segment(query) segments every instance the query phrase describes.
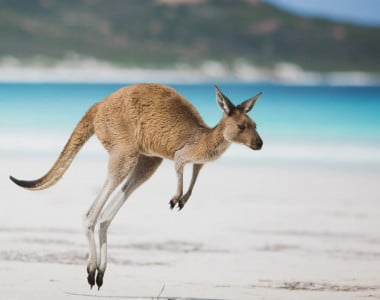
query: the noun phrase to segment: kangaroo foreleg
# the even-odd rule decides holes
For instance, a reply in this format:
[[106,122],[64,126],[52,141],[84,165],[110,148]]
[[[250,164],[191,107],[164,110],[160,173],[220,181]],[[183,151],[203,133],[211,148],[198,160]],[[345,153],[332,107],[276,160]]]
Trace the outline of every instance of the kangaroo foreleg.
[[179,199],[178,204],[180,210],[182,209],[188,200],[191,195],[193,189],[199,173],[201,169],[203,166],[203,164],[193,164],[193,171],[191,180],[189,188],[185,194]]
[[178,204],[179,200],[183,195],[183,179],[184,163],[176,161],[175,166],[177,178],[177,191],[176,193],[170,201],[170,208],[172,209]]

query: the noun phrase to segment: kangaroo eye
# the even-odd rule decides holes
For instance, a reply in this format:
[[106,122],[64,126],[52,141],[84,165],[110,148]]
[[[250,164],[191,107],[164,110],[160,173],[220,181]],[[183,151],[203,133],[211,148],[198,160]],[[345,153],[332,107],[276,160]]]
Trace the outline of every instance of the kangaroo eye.
[[237,125],[240,130],[244,130],[246,127],[245,125]]

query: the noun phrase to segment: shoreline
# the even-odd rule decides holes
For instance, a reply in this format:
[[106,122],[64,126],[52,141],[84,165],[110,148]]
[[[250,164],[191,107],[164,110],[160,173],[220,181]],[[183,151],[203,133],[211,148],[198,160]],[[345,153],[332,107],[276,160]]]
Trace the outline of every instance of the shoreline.
[[[245,162],[253,163],[264,166],[269,166],[279,164],[283,166],[289,165],[298,166],[304,166],[326,168],[330,167],[343,169],[346,168],[354,168],[358,170],[371,170],[375,171],[380,170],[380,144],[377,142],[367,142],[363,141],[359,144],[355,141],[334,141],[334,140],[319,142],[300,139],[292,141],[281,141],[266,139],[263,151],[257,152],[240,145],[231,145],[222,156],[221,158],[225,163],[238,164]],[[21,130],[13,129],[11,133],[7,133],[3,134],[3,144],[0,150],[0,154],[4,156],[22,157],[50,157],[53,161],[58,157],[69,137],[71,133],[71,129],[65,129],[58,130],[54,129],[50,132],[46,130],[40,131],[38,133]],[[92,137],[83,148],[79,154],[95,160],[107,157],[107,153],[96,137]]]

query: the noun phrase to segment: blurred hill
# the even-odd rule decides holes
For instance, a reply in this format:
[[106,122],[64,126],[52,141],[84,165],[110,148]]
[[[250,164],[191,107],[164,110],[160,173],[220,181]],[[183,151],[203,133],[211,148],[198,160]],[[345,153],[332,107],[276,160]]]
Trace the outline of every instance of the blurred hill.
[[30,0],[26,1],[0,0],[0,57],[11,56],[21,60],[43,58],[45,62],[51,62],[65,58],[70,52],[85,57],[92,57],[124,66],[165,67],[180,63],[185,63],[194,66],[208,60],[223,62],[227,65],[232,64],[237,60],[250,63],[260,67],[271,67],[280,62],[290,62],[299,65],[304,69],[318,71],[339,71],[354,70],[372,72],[380,72],[380,28],[375,28],[346,24],[341,24],[321,19],[306,18],[294,15],[257,0],[127,0],[64,0]]

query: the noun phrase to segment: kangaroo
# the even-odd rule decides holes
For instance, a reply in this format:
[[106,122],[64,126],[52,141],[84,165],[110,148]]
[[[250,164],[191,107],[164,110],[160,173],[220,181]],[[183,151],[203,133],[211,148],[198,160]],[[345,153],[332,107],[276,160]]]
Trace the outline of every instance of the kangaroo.
[[[59,157],[46,175],[36,180],[26,181],[9,176],[13,182],[22,187],[31,190],[45,189],[55,184],[63,175],[80,149],[94,132],[109,154],[108,174],[102,190],[84,216],[84,225],[89,248],[87,266],[87,280],[91,288],[96,284],[99,290],[102,285],[107,263],[107,231],[113,218],[134,190],[151,177],[164,159],[174,160],[177,179],[177,191],[169,202],[171,210],[178,205],[180,211],[189,199],[201,168],[206,162],[216,160],[233,143],[243,144],[254,150],[262,149],[263,142],[256,130],[256,124],[247,114],[261,95],[260,93],[236,106],[215,86],[217,103],[224,113],[220,121],[213,129],[207,126],[193,105],[172,88],[158,84],[137,84],[121,88],[92,106],[80,121],[74,130]],[[189,163],[193,164],[192,178],[187,191],[183,194],[183,176],[184,166]],[[97,255],[94,228],[99,223],[99,259]],[[109,203],[106,202],[112,193],[126,178],[126,181],[121,189]]]

